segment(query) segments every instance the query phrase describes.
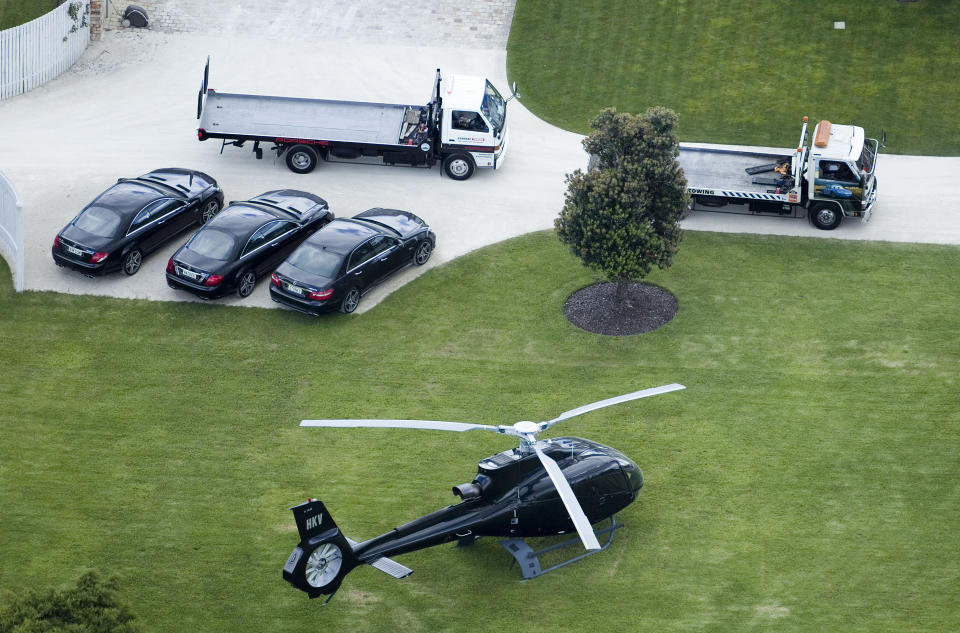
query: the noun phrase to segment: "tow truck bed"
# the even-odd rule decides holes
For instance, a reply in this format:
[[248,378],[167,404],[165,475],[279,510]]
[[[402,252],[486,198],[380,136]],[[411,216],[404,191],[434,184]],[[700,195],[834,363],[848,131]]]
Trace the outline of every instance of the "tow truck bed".
[[[782,153],[763,153],[745,152],[718,148],[690,147],[681,146],[678,159],[687,179],[687,188],[722,190],[725,195],[738,193],[753,194],[767,194],[763,198],[774,197],[778,200],[781,196],[772,192],[776,185],[755,183],[753,179],[766,180],[778,174],[750,174],[745,170],[757,166],[783,162],[790,162],[794,153],[785,149]],[[786,194],[781,197],[786,201]]]
[[274,139],[282,138],[398,146],[405,112],[409,109],[419,109],[423,106],[406,106],[402,105],[221,93],[211,91],[207,93],[199,126],[213,137]]

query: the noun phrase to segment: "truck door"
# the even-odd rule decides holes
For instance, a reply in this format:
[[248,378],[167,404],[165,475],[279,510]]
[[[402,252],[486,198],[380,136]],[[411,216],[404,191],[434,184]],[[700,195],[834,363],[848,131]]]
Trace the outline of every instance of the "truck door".
[[832,159],[821,159],[817,164],[817,172],[815,177],[814,188],[815,197],[819,199],[829,199],[842,201],[859,200],[863,198],[863,184],[859,175],[857,167],[842,160]]
[[443,135],[445,150],[460,149],[470,152],[477,167],[494,167],[494,148],[496,144],[492,127],[479,111],[465,110],[449,110],[444,113],[443,126]]

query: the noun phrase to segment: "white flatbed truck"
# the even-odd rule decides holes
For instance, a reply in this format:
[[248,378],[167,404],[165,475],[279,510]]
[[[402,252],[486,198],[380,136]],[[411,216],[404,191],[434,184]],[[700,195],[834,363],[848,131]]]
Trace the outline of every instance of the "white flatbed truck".
[[846,217],[860,218],[864,222],[869,221],[877,195],[876,161],[885,139],[866,139],[862,127],[820,121],[815,128],[813,144],[807,147],[807,117],[804,117],[799,145],[794,149],[766,149],[681,143],[678,160],[687,178],[692,211],[717,211],[751,214],[772,214],[796,217],[807,215],[814,226],[823,230],[833,230]]
[[262,158],[261,143],[269,143],[278,156],[284,156],[289,169],[297,173],[308,173],[317,166],[319,159],[429,167],[440,161],[445,173],[454,180],[466,180],[479,168],[500,168],[505,160],[508,136],[506,122],[507,103],[514,95],[505,100],[490,81],[482,77],[455,75],[444,81],[438,68],[431,100],[425,105],[412,105],[222,93],[208,87],[210,62],[208,57],[198,98],[198,140],[222,139],[221,154],[227,145],[240,146],[252,141],[255,157]]

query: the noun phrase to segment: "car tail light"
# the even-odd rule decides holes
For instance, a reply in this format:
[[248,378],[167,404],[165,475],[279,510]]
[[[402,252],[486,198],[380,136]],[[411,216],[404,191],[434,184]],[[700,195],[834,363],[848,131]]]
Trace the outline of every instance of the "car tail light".
[[281,284],[280,280],[276,274],[275,273],[271,275],[271,282],[273,285],[280,286]]
[[173,273],[174,271],[174,263],[172,258],[168,259],[168,263],[166,268],[167,272],[169,272]]
[[223,275],[209,275],[207,279],[205,280],[204,285],[209,286],[215,286],[219,284],[223,279]]
[[330,298],[334,292],[332,288],[325,290],[312,292],[308,295],[310,299],[319,300],[325,300]]
[[103,252],[96,252],[91,256],[90,261],[92,263],[99,263],[105,260],[109,255],[109,253]]
[[54,248],[59,250],[60,246],[60,242],[59,235],[57,235],[54,240],[53,245]]

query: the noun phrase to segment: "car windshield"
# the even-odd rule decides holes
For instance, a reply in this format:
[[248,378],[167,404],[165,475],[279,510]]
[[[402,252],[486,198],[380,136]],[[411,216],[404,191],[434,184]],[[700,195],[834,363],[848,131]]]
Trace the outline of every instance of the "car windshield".
[[118,234],[121,221],[121,216],[115,211],[108,208],[96,206],[92,206],[83,211],[74,222],[75,226],[91,234],[101,237],[109,238],[114,237]]
[[203,256],[222,261],[226,261],[230,258],[234,251],[236,246],[236,242],[233,236],[218,230],[208,229],[199,231],[187,244],[189,249]]
[[334,279],[342,262],[342,255],[327,250],[314,244],[304,243],[288,258],[287,263],[303,271],[319,276]]
[[488,81],[486,81],[485,88],[485,94],[481,106],[482,113],[494,128],[495,132],[499,134],[503,127],[505,118],[506,104],[503,98],[494,86]]

